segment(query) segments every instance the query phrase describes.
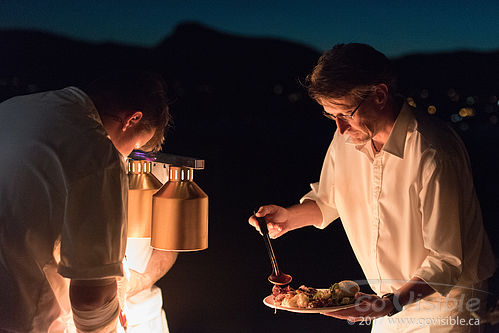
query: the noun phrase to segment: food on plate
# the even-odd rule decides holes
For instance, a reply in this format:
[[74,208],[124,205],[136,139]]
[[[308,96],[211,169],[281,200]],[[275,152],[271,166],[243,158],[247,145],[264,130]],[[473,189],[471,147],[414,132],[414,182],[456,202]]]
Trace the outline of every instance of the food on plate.
[[357,283],[353,281],[346,280],[334,284],[328,289],[318,289],[302,285],[296,290],[289,286],[283,286],[275,285],[272,290],[273,299],[275,305],[280,305],[284,307],[297,308],[316,308],[337,306],[350,304],[354,302],[354,296],[360,289]]

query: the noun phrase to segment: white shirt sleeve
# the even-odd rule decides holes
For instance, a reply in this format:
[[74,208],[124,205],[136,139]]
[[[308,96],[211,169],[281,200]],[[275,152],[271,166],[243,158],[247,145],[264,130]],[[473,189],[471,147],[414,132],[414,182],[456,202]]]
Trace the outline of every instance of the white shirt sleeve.
[[85,176],[69,186],[64,220],[62,228],[61,243],[61,260],[58,270],[60,274],[68,278],[89,279],[123,275],[122,262],[125,252],[126,241],[127,187],[128,182],[120,159],[114,159],[107,167]]
[[456,165],[463,165],[454,163],[448,158],[435,155],[435,150],[430,150],[423,158],[423,170],[420,197],[424,246],[428,251],[428,255],[414,275],[426,281],[433,289],[445,296],[458,281],[462,271],[463,255],[462,242],[463,236],[461,228],[464,224],[461,220],[466,218],[462,212],[463,200],[469,200],[473,198],[466,198],[459,183],[464,181],[461,172],[456,169]]
[[334,150],[333,146],[334,142],[334,138],[333,141],[329,147],[324,160],[319,182],[310,184],[312,190],[300,199],[300,203],[302,203],[306,200],[310,200],[315,201],[321,211],[323,219],[321,225],[317,226],[318,228],[322,229],[328,226],[333,221],[339,217],[334,198],[335,196],[334,186],[335,182],[334,179],[335,175],[334,170],[334,155],[333,157]]

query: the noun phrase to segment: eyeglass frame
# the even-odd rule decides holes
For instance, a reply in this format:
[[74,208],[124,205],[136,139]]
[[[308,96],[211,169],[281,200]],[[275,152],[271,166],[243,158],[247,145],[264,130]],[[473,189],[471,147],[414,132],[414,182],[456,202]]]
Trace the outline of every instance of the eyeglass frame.
[[348,122],[353,119],[353,117],[363,103],[370,95],[370,94],[365,97],[362,100],[353,111],[349,114],[348,115],[344,114],[339,114],[336,116],[327,112],[324,110],[322,110],[322,114],[327,118],[335,121],[338,119]]

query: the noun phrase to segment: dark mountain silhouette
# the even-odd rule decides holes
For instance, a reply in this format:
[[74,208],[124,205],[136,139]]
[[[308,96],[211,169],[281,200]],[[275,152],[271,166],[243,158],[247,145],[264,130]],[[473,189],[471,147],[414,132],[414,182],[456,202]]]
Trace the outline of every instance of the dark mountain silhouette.
[[[0,75],[1,79],[10,83],[11,91],[2,90],[2,97],[8,97],[8,93],[21,92],[29,86],[31,90],[41,90],[57,88],[69,84],[79,84],[90,81],[102,73],[108,72],[110,68],[115,69],[136,67],[150,59],[150,50],[146,49],[109,43],[97,44],[79,41],[47,33],[32,31],[0,31],[0,40],[2,47]],[[12,80],[16,81],[12,85]]]
[[[322,316],[299,315],[280,312],[276,317],[260,300],[271,291],[265,277],[271,272],[260,236],[248,227],[246,221],[252,210],[264,203],[293,204],[308,190],[308,183],[318,180],[323,157],[333,133],[334,125],[322,118],[319,106],[310,99],[300,83],[313,68],[321,53],[305,45],[268,38],[242,37],[220,32],[192,22],[179,25],[174,32],[154,48],[135,47],[108,43],[91,43],[34,31],[0,31],[0,101],[15,95],[75,85],[84,88],[89,81],[110,71],[121,69],[145,69],[162,73],[171,89],[174,126],[167,136],[165,151],[206,159],[206,169],[196,173],[196,180],[210,196],[210,246],[207,251],[182,255],[170,273],[160,281],[172,332],[261,332],[268,331],[317,332],[334,331],[365,332],[369,327],[354,326]],[[453,125],[462,136],[469,149],[474,169],[475,182],[484,213],[485,222],[497,253],[499,253],[496,222],[499,218],[498,201],[499,137],[497,96],[499,92],[499,52],[456,52],[407,56],[394,60],[399,76],[399,91],[413,98],[420,108],[435,104],[438,115],[449,122],[452,113],[457,121]],[[296,283],[327,287],[333,282],[345,279],[363,279],[362,275],[339,223],[323,231],[299,230],[275,241],[282,269],[292,274]],[[463,107],[473,108],[476,116],[458,119],[455,114]]]

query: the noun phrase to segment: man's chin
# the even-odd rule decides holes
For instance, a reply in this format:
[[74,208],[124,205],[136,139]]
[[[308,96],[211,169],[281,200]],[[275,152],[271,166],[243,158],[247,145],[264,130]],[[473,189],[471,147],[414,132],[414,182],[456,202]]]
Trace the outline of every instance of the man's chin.
[[349,134],[351,142],[355,144],[356,145],[363,145],[369,142],[370,139],[365,137],[351,136],[353,135]]

